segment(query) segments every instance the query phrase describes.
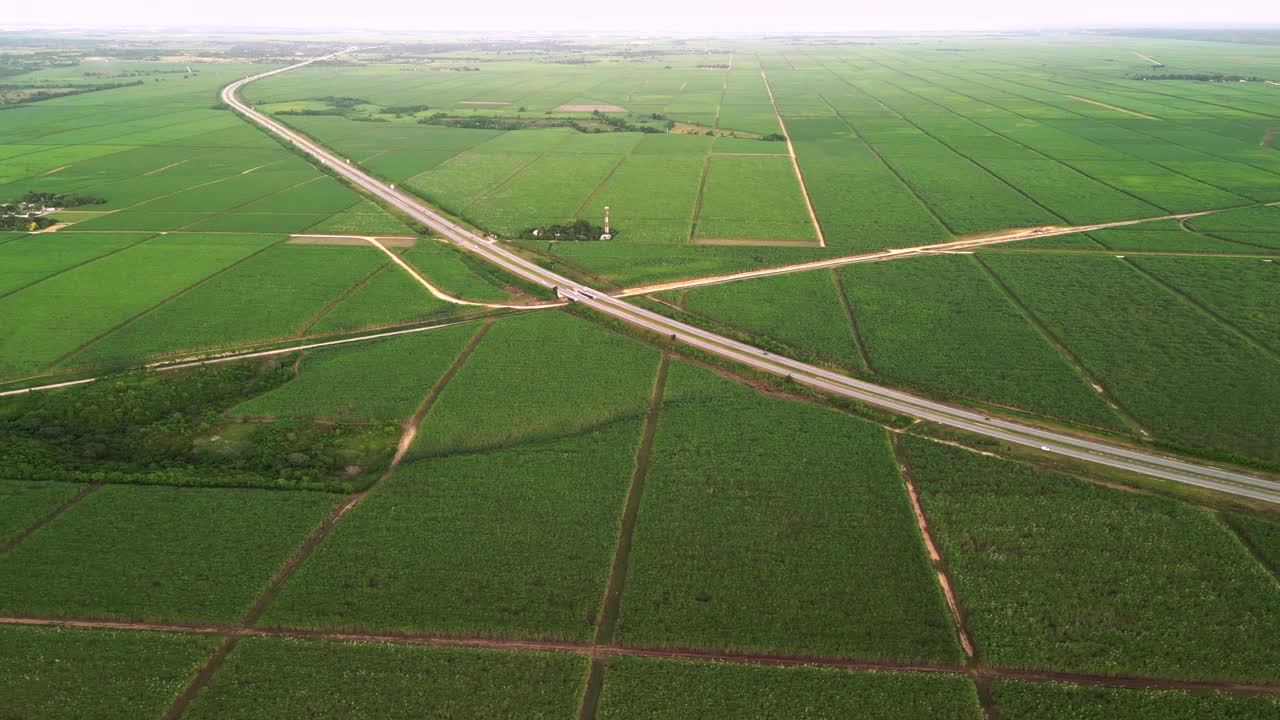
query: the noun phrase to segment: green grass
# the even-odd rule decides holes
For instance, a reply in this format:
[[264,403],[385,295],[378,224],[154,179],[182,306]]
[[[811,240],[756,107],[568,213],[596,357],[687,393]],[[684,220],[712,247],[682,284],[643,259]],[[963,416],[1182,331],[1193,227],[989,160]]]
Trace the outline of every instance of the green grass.
[[27,720],[130,720],[141,717],[161,717],[207,657],[218,639],[206,636],[141,632],[0,626],[0,717]]
[[588,641],[592,637],[611,562],[621,514],[642,426],[637,419],[563,439],[486,452],[431,459],[402,466],[378,491],[343,520],[290,582],[261,622],[269,625],[350,628],[466,636],[537,637]]
[[1043,475],[1011,462],[982,456],[915,437],[906,440],[915,478],[941,554],[947,560],[981,660],[991,665],[1130,675],[1274,682],[1280,675],[1270,640],[1280,628],[1280,587],[1229,529],[1207,511],[1169,499],[1108,488],[1061,476]]
[[144,357],[298,337],[308,322],[384,262],[386,256],[370,247],[352,247],[281,244],[262,252],[127,325],[67,361],[72,366],[118,362]]
[[[404,253],[403,257],[407,263],[416,269],[431,283],[445,292],[466,300],[500,302],[510,300],[510,294],[504,290],[515,282],[504,272],[465,252],[442,241],[423,239]],[[426,289],[418,285],[420,292],[427,293]],[[402,268],[396,268],[400,272],[404,272]]]
[[361,234],[384,235],[412,235],[412,231],[401,221],[372,201],[366,199],[349,209],[333,215],[327,219],[307,229],[309,233],[320,234]]
[[70,483],[46,482],[0,481],[0,545],[22,533],[60,505],[85,488],[85,486]]
[[988,253],[983,259],[1100,380],[1101,384],[1157,438],[1204,453],[1274,464],[1280,457],[1280,362],[1115,257]]
[[1227,693],[1194,693],[1174,691],[1121,689],[1060,684],[996,680],[992,685],[994,699],[1002,717],[1008,720],[1203,720],[1211,718],[1238,720],[1265,720],[1280,714],[1280,700],[1272,696],[1256,696]]
[[930,567],[883,428],[811,404],[767,398],[699,368],[679,363],[672,366],[639,516],[620,620],[620,640],[627,645],[719,648],[810,655],[958,662],[961,655],[934,574]]
[[967,678],[951,675],[927,675],[888,673],[857,673],[813,667],[776,667],[731,663],[700,663],[617,656],[608,662],[599,717],[603,720],[639,720],[675,718],[702,720],[731,717],[740,720],[770,720],[858,718],[862,720],[896,720],[900,718],[929,718],[933,720],[976,720],[982,717],[975,688]]
[[199,720],[203,718],[280,718],[414,720],[421,718],[460,720],[464,718],[523,719],[573,717],[588,662],[581,656],[563,654],[511,653],[384,644],[364,644],[251,638],[238,642],[225,664],[191,705],[184,717]]
[[107,486],[92,494],[0,558],[0,612],[11,615],[232,623],[247,611],[273,574],[282,566],[336,501],[334,495],[269,491]]
[[539,311],[507,318],[495,324],[437,400],[424,421],[410,455],[420,456],[476,451],[518,443],[572,435],[628,417],[641,417],[647,409],[658,353],[630,339],[558,311]]
[[243,402],[227,411],[230,417],[283,417],[355,420],[405,420],[411,416],[477,330],[477,323],[462,325],[349,345],[310,351],[304,358],[297,378],[266,393]]
[[884,375],[924,389],[1017,408],[1090,425],[1123,430],[1120,418],[1107,406],[1092,387],[987,276],[970,256],[935,256],[852,267],[839,270],[874,369]]

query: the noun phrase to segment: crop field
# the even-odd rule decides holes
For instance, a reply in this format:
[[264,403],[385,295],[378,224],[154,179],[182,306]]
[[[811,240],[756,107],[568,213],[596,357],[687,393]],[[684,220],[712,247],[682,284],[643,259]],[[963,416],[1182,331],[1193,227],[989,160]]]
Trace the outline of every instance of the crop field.
[[1171,691],[1083,687],[1059,684],[1006,681],[995,681],[993,685],[993,697],[1002,717],[1012,720],[1064,720],[1086,717],[1125,718],[1135,720],[1196,720],[1204,718],[1231,718],[1235,720],[1262,720],[1273,717],[1280,711],[1280,701],[1271,696],[1244,696],[1221,693],[1194,693]]
[[103,333],[142,314],[200,280],[274,243],[279,237],[266,235],[167,235],[154,238],[94,262],[76,267],[0,300],[0,375],[9,376],[32,372],[61,361]]
[[[863,363],[859,350],[859,340],[854,336],[852,326],[841,305],[835,278],[830,271],[815,271],[693,289],[686,294],[681,304],[683,308],[790,345],[812,350],[826,357],[861,367]],[[761,297],[768,297],[768,302],[761,302]]]
[[866,265],[842,270],[846,292],[864,338],[872,365],[878,372],[922,386],[993,403],[1017,407],[1100,427],[1123,428],[1121,421],[1089,383],[988,277],[970,256],[941,256]]
[[1115,398],[1157,437],[1181,445],[1273,463],[1277,462],[1278,403],[1268,400],[1280,386],[1280,362],[1269,353],[1115,257],[989,253],[982,260],[1080,360]]
[[582,641],[591,639],[608,572],[640,430],[639,420],[628,420],[563,439],[528,443],[509,448],[429,459],[402,466],[379,491],[342,523],[286,588],[262,621],[269,625],[403,631],[462,636],[556,638]]
[[569,436],[626,419],[641,417],[647,408],[659,354],[630,339],[606,331],[586,321],[560,312],[540,311],[503,320],[495,324],[437,400],[426,417],[411,453],[416,456],[438,455],[481,450],[537,440]]
[[789,158],[765,156],[713,156],[709,163],[697,222],[696,239],[746,239],[806,241],[816,241],[816,233],[809,219],[802,192],[797,183]]
[[93,493],[0,558],[0,613],[14,615],[231,623],[237,620],[310,530],[318,525],[336,499],[326,493],[289,493],[259,490],[232,490],[107,486]]
[[299,365],[297,378],[281,386],[238,405],[228,411],[228,415],[242,418],[265,417],[324,418],[359,421],[404,420],[412,416],[433,385],[444,373],[477,330],[477,324],[468,324],[383,339],[357,347],[317,349],[309,352]]
[[277,244],[247,259],[134,320],[65,361],[69,365],[108,363],[181,351],[233,346],[256,340],[282,339],[301,335],[311,321],[385,262],[385,256],[372,247],[353,247]]
[[514,720],[526,718],[571,718],[578,702],[586,659],[564,654],[517,654],[488,651],[251,638],[238,643],[227,659],[225,667],[191,705],[185,717],[194,719],[235,717],[268,719],[295,716],[400,719],[477,717]]
[[1280,293],[1274,292],[1280,280],[1280,269],[1274,264],[1249,259],[1217,258],[1194,259],[1148,256],[1132,259],[1135,265],[1186,294],[1195,302],[1224,319],[1232,326],[1275,353],[1280,353],[1280,324],[1275,321],[1280,315]]
[[31,527],[40,519],[77,494],[83,488],[79,485],[67,483],[43,482],[0,481],[0,496],[3,500],[0,504],[0,545],[4,544],[25,530]]
[[846,656],[946,662],[960,657],[955,634],[930,569],[883,429],[820,407],[769,400],[699,368],[679,363],[671,367],[666,406],[662,411],[636,532],[619,631],[624,643],[646,646],[692,646],[824,656]]
[[[13,717],[70,720],[89,717],[116,720],[162,716],[217,642],[216,638],[178,634],[42,628],[0,627],[0,699],[5,713]],[[86,688],[85,678],[93,678],[92,689]]]
[[[1274,30],[1136,29],[1040,34],[611,37],[390,32],[193,33],[13,30],[0,43],[0,720],[83,718],[626,718],[1270,719],[1280,712],[1280,513],[1258,493],[1280,470],[1280,51]],[[238,97],[385,185],[420,198],[475,238],[342,180],[343,170],[238,115],[218,95],[231,81],[354,46],[358,49],[244,85]],[[827,393],[796,360],[842,375],[871,395]],[[628,325],[606,291],[667,315],[669,322]],[[569,278],[506,270],[480,242]],[[1215,467],[1152,473],[1153,456]],[[1267,482],[1233,485],[1237,471]]]
[[632,658],[616,658],[608,664],[600,715],[605,720],[678,717],[702,720],[729,716],[746,720],[781,720],[798,716],[818,718],[856,717],[868,720],[887,720],[910,717],[943,720],[976,720],[982,717],[974,687],[967,679],[951,676],[878,673],[874,674],[853,674],[837,670],[801,667],[779,668],[720,663],[700,663]]
[[1066,477],[1039,474],[1023,466],[915,438],[906,439],[912,470],[941,552],[947,559],[980,656],[992,665],[1187,678],[1217,678],[1274,682],[1278,674],[1270,639],[1280,628],[1280,587],[1228,528],[1205,510],[1163,498],[1103,487]]

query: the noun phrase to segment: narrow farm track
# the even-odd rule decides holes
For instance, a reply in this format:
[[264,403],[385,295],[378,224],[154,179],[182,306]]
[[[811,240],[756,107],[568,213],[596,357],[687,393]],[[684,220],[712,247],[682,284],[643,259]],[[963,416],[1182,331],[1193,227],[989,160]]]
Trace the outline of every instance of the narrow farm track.
[[959,675],[988,679],[1028,680],[1114,688],[1178,690],[1193,692],[1219,692],[1252,695],[1280,696],[1280,685],[1208,680],[1032,670],[983,666],[970,669],[962,666],[831,657],[781,655],[768,653],[730,652],[705,649],[641,647],[618,645],[600,647],[578,642],[374,632],[170,623],[120,621],[85,618],[59,618],[16,616],[0,616],[0,625],[7,625],[189,634],[219,636],[232,641],[242,638],[281,638],[360,643],[394,644],[501,650],[509,652],[556,652],[577,654],[720,662],[783,667],[811,666],[858,672],[908,672]]
[[761,71],[761,77],[777,119],[781,131],[784,136],[796,178],[805,201],[806,207],[818,239],[818,245],[822,247],[826,246],[825,238],[820,224],[813,207],[812,203],[798,160],[790,134],[787,129],[766,74],[762,66]]
[[[614,319],[765,373],[786,377],[820,391],[1016,445],[1139,474],[1280,505],[1280,482],[1268,477],[1203,464],[1139,448],[994,417],[846,376],[829,370],[773,354],[629,304],[550,271],[448,219],[413,196],[387,186],[306,137],[248,106],[236,94],[246,84],[344,54],[357,48],[350,49],[244,78],[223,88],[221,99],[244,117],[324,165],[360,189],[429,226],[446,239],[529,282],[557,290],[560,295]],[[962,242],[992,244],[991,237]],[[1116,226],[1107,222],[1094,229]],[[1079,228],[1054,233],[1080,232]],[[1121,222],[1133,225],[1144,220]]]
[[1076,234],[1172,219],[1185,220],[1226,211],[1217,209],[1189,213],[1149,217],[1089,225],[1022,229],[986,236],[912,247],[898,248],[875,252],[721,275],[627,288],[612,296],[623,298],[663,291],[691,288],[854,264],[886,261],[926,255],[953,252],[1032,239]]

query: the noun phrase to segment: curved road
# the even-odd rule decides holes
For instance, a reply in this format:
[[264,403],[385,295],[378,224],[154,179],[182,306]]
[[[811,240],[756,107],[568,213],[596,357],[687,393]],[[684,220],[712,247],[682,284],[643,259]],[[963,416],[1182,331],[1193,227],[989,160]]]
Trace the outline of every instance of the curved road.
[[323,147],[250,107],[235,96],[238,90],[249,83],[355,50],[350,49],[238,80],[222,90],[222,100],[249,119],[331,168],[355,185],[409,215],[457,245],[530,282],[556,289],[560,295],[617,319],[763,372],[787,377],[821,391],[924,420],[1046,452],[1171,481],[1263,501],[1280,504],[1280,482],[1261,477],[1184,460],[1144,450],[997,418],[857,379],[771,353],[640,308],[545,269],[449,220],[416,198],[369,175]]

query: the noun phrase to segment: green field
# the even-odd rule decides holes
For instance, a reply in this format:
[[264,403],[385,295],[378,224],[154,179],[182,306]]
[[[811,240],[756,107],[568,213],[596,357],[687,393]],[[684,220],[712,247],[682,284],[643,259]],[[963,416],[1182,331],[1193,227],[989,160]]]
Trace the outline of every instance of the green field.
[[[434,385],[477,331],[479,325],[468,324],[377,340],[364,345],[313,350],[304,357],[296,379],[229,409],[228,415],[240,418],[267,417],[324,418],[361,421],[404,420],[412,416]],[[364,378],[366,382],[350,382],[354,378]]]
[[0,505],[0,544],[7,542],[21,534],[63,503],[69,500],[84,488],[79,485],[67,483],[58,483],[7,481],[0,481],[0,498],[4,498]]
[[823,408],[766,398],[696,367],[680,363],[672,366],[639,515],[620,623],[620,640],[629,645],[691,646],[797,654],[953,662],[959,660],[959,648],[894,465],[888,439],[883,429]]
[[634,419],[559,440],[523,444],[512,448],[419,461],[402,467],[328,537],[311,561],[302,568],[262,620],[269,625],[404,631],[449,635],[500,637],[545,637],[586,641],[592,636],[611,561],[640,427]]
[[1043,474],[1005,460],[989,458],[917,438],[906,439],[913,472],[940,551],[947,559],[980,657],[990,665],[1167,677],[1214,678],[1275,682],[1279,676],[1270,642],[1280,620],[1280,587],[1226,526],[1205,510],[1168,499],[1094,485],[1068,477]]
[[[1280,517],[1267,501],[1140,473],[1150,453],[1275,480],[1280,456],[1280,94],[1280,32],[1256,26],[947,33],[787,32],[783,6],[769,35],[311,30],[36,29],[14,20],[0,44],[0,720],[135,718],[890,718],[965,720],[1271,718],[1280,710]],[[612,292],[721,336],[683,344],[669,326],[624,326],[585,301],[548,309],[557,293],[459,246],[455,233],[346,184],[336,162],[416,197],[458,225],[593,292]],[[913,418],[739,364],[728,339],[864,383],[917,396]],[[232,81],[356,46],[353,50],[244,85],[241,99],[331,151],[322,161],[233,112],[218,95]],[[1006,421],[1128,447],[1138,469],[1109,468],[995,428]]]
[[18,627],[0,626],[0,707],[7,717],[47,720],[70,720],[89,717],[114,720],[162,716],[217,642],[214,638],[187,634]]
[[1078,687],[1070,685],[1008,681],[996,681],[993,685],[993,694],[1002,717],[1012,720],[1062,720],[1082,718],[1123,718],[1135,720],[1197,720],[1205,718],[1230,718],[1234,720],[1261,720],[1275,716],[1280,710],[1280,702],[1273,697],[1232,695],[1224,693],[1194,693],[1170,691]]
[[608,720],[635,720],[679,717],[694,720],[731,717],[747,720],[771,720],[857,717],[869,720],[912,717],[942,720],[975,720],[982,717],[973,685],[964,677],[879,673],[850,673],[837,670],[801,667],[777,668],[727,663],[699,663],[622,657],[609,660],[599,717]]
[[228,658],[224,668],[195,700],[184,718],[278,718],[282,717],[415,719],[420,718],[571,718],[580,693],[585,658],[568,655],[538,654],[511,654],[489,651],[252,638],[239,642]]
[[110,486],[99,489],[0,558],[0,612],[11,615],[232,623],[245,613],[270,579],[336,501],[332,494]]
[[989,253],[982,259],[1022,302],[1069,348],[1115,398],[1158,438],[1183,446],[1230,457],[1241,457],[1274,464],[1278,459],[1275,429],[1280,428],[1280,417],[1273,414],[1280,405],[1266,400],[1279,388],[1280,364],[1275,357],[1114,257]]
[[540,311],[506,319],[492,328],[428,413],[411,452],[414,457],[478,451],[525,442],[570,436],[645,414],[659,354],[634,341],[609,332],[584,320],[554,311]]

